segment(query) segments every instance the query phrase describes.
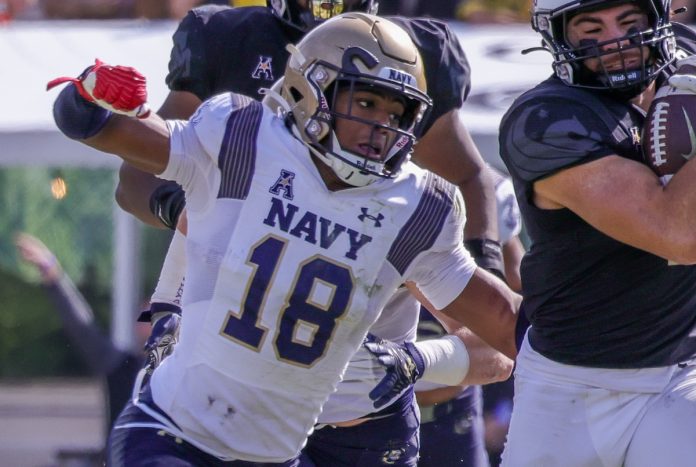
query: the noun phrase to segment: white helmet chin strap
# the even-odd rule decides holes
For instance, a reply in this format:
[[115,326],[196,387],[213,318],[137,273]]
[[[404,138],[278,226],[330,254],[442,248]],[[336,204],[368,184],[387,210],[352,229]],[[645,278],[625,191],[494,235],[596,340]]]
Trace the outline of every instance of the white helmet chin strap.
[[[321,160],[325,164],[344,182],[356,187],[365,186],[375,181],[376,176],[365,173],[361,173],[361,171],[335,156],[330,156],[308,143],[301,137],[297,124],[293,121],[290,126],[293,135],[309,149],[311,153]],[[259,93],[265,96],[264,101],[272,101],[278,105],[277,113],[280,118],[284,118],[291,113],[292,108],[288,102],[279,93],[272,89],[268,88],[260,88]],[[340,146],[332,131],[334,146]],[[350,155],[341,150],[342,156],[353,159]]]
[[261,88],[258,90],[259,94],[264,95],[264,101],[272,101],[276,103],[280,107],[277,111],[278,115],[281,117],[288,114],[291,110],[291,106],[281,94],[270,88]]
[[[364,172],[335,156],[330,156],[311,145],[304,142],[312,153],[324,163],[344,182],[355,187],[365,186],[375,181],[378,177]],[[299,131],[293,123],[293,132],[299,138]]]

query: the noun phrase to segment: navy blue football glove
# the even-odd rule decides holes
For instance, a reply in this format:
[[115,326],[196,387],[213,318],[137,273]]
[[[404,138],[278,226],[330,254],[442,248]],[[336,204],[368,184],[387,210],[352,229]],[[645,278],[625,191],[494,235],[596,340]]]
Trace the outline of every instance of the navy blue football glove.
[[425,365],[422,355],[412,343],[397,344],[368,334],[363,345],[386,369],[386,375],[369,394],[375,408],[379,408],[383,406],[409,386],[416,382],[424,373]]
[[181,316],[175,312],[171,312],[156,320],[152,327],[151,333],[144,346],[144,350],[146,354],[145,372],[150,376],[154,370],[162,361],[165,358],[171,354],[178,339],[179,328]]

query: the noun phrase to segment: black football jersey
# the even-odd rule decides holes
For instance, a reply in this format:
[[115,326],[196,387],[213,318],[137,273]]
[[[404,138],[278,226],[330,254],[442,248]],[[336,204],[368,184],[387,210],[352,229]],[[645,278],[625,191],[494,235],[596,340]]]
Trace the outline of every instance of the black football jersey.
[[[532,200],[534,182],[564,169],[611,155],[642,161],[640,139],[644,115],[625,102],[588,90],[567,86],[554,76],[517,98],[501,121],[500,138],[501,156],[511,174],[523,219],[531,244],[522,262],[523,298],[522,309],[532,324],[529,336],[532,347],[543,355],[562,363],[605,368],[641,368],[671,365],[696,355],[696,336],[690,336],[696,325],[696,266],[670,266],[664,259],[612,239],[591,226],[569,209],[550,210],[538,209]],[[680,39],[680,47],[693,52],[693,41]],[[678,26],[679,34],[694,36]]]
[[[173,37],[174,45],[171,54],[166,82],[170,89],[191,92],[202,100],[222,92],[232,91],[260,100],[259,88],[268,88],[283,75],[289,54],[285,48],[288,43],[297,43],[302,37],[298,31],[283,24],[265,7],[252,7],[236,8],[208,5],[191,10],[181,22]],[[433,100],[434,106],[425,125],[425,132],[438,117],[462,105],[470,88],[470,74],[467,59],[455,36],[445,23],[435,20],[392,17],[391,19],[408,31],[421,53],[425,65],[428,93]]]
[[268,88],[283,75],[289,54],[285,49],[286,44],[298,41],[302,37],[298,31],[283,24],[265,7],[250,7],[236,8],[208,5],[190,10],[181,22],[173,36],[173,44],[166,83],[171,90],[191,92],[203,101],[217,94],[232,91],[259,100],[263,97],[257,92],[261,88]]

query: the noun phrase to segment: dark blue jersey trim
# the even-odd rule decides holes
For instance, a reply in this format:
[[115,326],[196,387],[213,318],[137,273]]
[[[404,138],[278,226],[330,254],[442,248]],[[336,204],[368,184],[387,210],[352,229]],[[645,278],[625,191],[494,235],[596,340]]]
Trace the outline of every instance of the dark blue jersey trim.
[[386,258],[402,276],[408,267],[418,254],[431,248],[440,232],[445,221],[452,209],[456,187],[428,171],[426,182],[426,187],[417,207],[410,218],[401,229]]
[[221,172],[221,180],[218,198],[245,199],[248,195],[254,171],[257,151],[257,140],[262,113],[262,104],[248,97],[232,94],[233,106],[236,110],[229,117],[218,160],[218,165]]

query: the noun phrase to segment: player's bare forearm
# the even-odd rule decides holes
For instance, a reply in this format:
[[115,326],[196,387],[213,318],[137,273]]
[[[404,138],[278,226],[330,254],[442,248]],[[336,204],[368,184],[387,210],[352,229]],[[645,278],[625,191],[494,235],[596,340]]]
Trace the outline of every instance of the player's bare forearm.
[[454,333],[466,346],[469,355],[470,363],[469,369],[461,385],[465,386],[472,385],[481,385],[494,383],[506,380],[510,377],[514,364],[512,360],[490,346],[467,328],[462,328]]
[[164,120],[155,114],[151,114],[147,119],[138,119],[121,115],[113,115],[99,133],[82,141],[84,143],[98,150],[119,156],[126,162],[138,169],[151,174],[158,174],[164,171],[167,165],[169,157],[169,131]]
[[499,238],[497,226],[495,191],[492,179],[486,170],[482,170],[473,177],[464,181],[459,183],[458,186],[463,195],[467,214],[467,220],[464,231],[464,238],[468,239],[483,238],[496,240]]
[[467,285],[457,298],[444,309],[438,310],[426,298],[414,283],[408,281],[405,285],[409,290],[443,325],[448,332],[452,333],[463,327],[467,328],[493,348],[509,358],[514,359],[517,353],[515,341],[515,329],[521,296],[514,292],[499,278],[479,267],[474,274]]
[[117,155],[135,167],[148,173],[159,174],[166,168],[169,157],[169,131],[164,120],[151,112],[147,103],[146,78],[134,68],[120,65],[113,66],[96,59],[94,64],[89,66],[76,78],[62,76],[49,81],[46,86],[47,91],[67,83],[56,98],[53,108],[53,115],[57,126],[68,137],[79,141],[101,151]]
[[517,351],[515,343],[515,327],[521,297],[510,289],[502,280],[479,267],[461,294],[449,305],[440,311],[462,325],[466,327],[482,339],[489,345],[511,359],[515,359]]
[[489,345],[470,330],[443,313],[434,309],[431,304],[425,301],[424,305],[438,320],[449,333],[459,338],[465,344],[468,354],[470,363],[465,378],[461,381],[460,386],[489,384],[506,380],[510,377],[514,364],[512,360]]

